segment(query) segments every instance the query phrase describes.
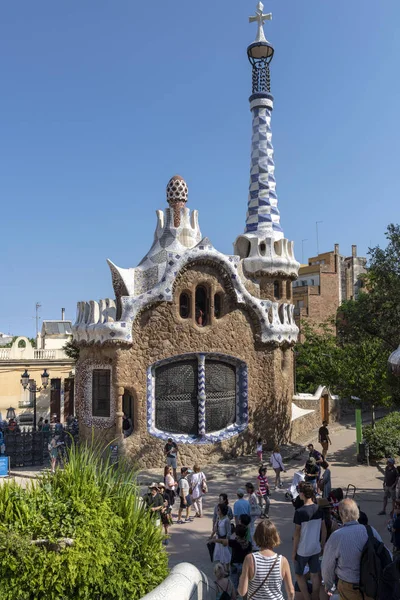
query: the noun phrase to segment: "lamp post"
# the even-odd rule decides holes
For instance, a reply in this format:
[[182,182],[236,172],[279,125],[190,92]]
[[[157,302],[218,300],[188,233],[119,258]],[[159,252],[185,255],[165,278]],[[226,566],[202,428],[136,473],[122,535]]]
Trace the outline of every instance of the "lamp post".
[[31,381],[29,384],[30,378],[27,368],[21,377],[21,383],[24,390],[29,390],[29,392],[33,394],[34,419],[33,426],[33,430],[36,431],[37,413],[37,401],[36,394],[42,390],[47,388],[49,380],[49,374],[45,368],[41,375],[42,385],[38,388],[35,381]]

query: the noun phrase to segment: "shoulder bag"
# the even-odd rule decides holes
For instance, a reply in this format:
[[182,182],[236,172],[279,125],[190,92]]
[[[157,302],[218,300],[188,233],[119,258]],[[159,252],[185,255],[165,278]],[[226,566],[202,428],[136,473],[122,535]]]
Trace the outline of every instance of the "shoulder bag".
[[[279,556],[280,555],[277,555],[271,567],[263,581],[254,592],[253,592],[249,595],[248,593],[247,596],[247,600],[251,600],[252,597],[257,594],[257,593],[264,585],[268,579],[270,575],[278,560]],[[254,561],[255,563],[255,559],[253,559]]]
[[205,476],[204,477],[204,473],[203,476],[201,486],[201,490],[203,494],[209,493],[208,492],[208,488]]

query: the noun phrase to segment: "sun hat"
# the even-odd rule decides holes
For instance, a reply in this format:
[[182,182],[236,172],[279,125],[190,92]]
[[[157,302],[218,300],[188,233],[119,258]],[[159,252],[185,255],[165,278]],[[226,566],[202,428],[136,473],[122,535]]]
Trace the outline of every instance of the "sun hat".
[[166,487],[164,483],[162,482],[161,481],[158,485],[159,488],[164,488]]
[[155,482],[153,482],[147,487],[150,489],[158,489],[159,485]]

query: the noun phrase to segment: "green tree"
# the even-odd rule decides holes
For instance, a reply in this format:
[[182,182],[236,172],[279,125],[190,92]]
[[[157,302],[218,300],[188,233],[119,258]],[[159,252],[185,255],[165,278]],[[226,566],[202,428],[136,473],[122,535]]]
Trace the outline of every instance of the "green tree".
[[365,408],[369,408],[373,411],[375,406],[387,406],[392,403],[393,397],[392,381],[387,366],[389,351],[383,341],[378,338],[368,337],[355,341],[345,343],[335,335],[331,328],[331,323],[325,323],[316,328],[308,324],[304,326],[305,342],[296,346],[297,386],[299,391],[314,392],[317,385],[322,384],[328,386],[332,392],[352,402],[359,398]]
[[383,249],[378,246],[369,250],[369,266],[368,273],[362,277],[365,291],[360,293],[357,299],[344,302],[339,309],[337,323],[338,334],[343,342],[360,342],[366,339],[380,339],[387,350],[392,351],[397,348],[400,342],[400,225],[390,224],[385,235],[388,241],[387,247]]
[[74,342],[76,341],[72,340],[66,343],[63,348],[64,351],[67,356],[72,359],[76,362],[78,360],[80,351],[79,346]]

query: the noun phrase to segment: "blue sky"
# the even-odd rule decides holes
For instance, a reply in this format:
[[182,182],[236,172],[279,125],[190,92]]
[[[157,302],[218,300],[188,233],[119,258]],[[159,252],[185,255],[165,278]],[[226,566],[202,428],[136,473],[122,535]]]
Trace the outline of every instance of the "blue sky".
[[[74,2],[45,0],[0,3],[0,176],[1,226],[0,331],[33,336],[36,300],[42,304],[41,317],[57,319],[63,306],[73,320],[77,301],[113,296],[106,257],[122,267],[136,266],[152,243],[156,209],[165,207],[165,187],[172,174],[180,173],[189,184],[189,207],[199,209],[201,230],[220,251],[231,253],[233,240],[244,230],[249,172],[251,127],[248,99],[251,89],[251,70],[245,50],[255,37],[255,25],[248,24],[248,16],[254,13],[256,0],[210,1],[206,2],[117,0],[81,0]],[[275,105],[272,124],[279,205],[285,236],[295,241],[296,256],[301,261],[301,242],[304,238],[305,257],[316,253],[315,221],[319,221],[320,251],[329,251],[337,241],[346,255],[354,243],[364,255],[369,245],[384,244],[386,224],[399,221],[399,194],[400,84],[398,76],[400,1],[388,0],[378,3],[371,0],[270,0],[264,10],[273,12],[273,21],[266,24],[267,37],[275,47],[271,78]]]

